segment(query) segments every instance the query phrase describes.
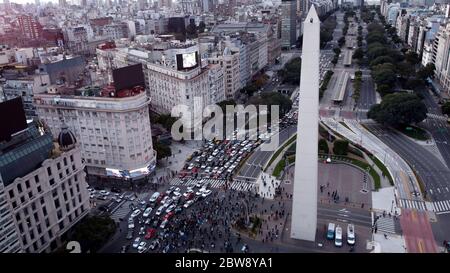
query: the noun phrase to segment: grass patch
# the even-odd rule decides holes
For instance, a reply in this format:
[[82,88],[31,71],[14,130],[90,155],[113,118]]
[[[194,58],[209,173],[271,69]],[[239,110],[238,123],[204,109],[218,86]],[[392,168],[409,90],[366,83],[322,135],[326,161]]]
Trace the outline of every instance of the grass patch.
[[379,159],[372,155],[370,157],[374,162],[377,166],[388,179],[391,186],[394,186],[394,182],[392,177],[387,168]]
[[279,177],[281,173],[284,169],[286,165],[286,161],[282,159],[277,163],[277,165],[275,167],[273,172],[272,175],[278,178],[279,178]]
[[418,128],[420,127],[409,125],[411,126],[407,126],[399,128],[398,129],[398,130],[409,137],[410,137],[414,139],[424,141],[429,139],[429,136],[427,132],[421,128]]
[[296,135],[297,137],[296,133],[295,135],[291,137],[288,141],[277,150],[273,155],[266,166],[267,167],[263,170],[266,171],[267,169],[275,160],[283,150],[285,148],[289,145],[294,141],[296,140]]

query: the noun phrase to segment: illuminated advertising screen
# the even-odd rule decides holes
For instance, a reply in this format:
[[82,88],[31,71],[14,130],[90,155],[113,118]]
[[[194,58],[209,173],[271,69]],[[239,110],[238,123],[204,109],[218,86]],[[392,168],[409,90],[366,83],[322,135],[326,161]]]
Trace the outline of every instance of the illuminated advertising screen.
[[194,52],[190,53],[176,54],[177,62],[177,66],[178,70],[182,70],[187,69],[194,68],[198,66],[198,52]]

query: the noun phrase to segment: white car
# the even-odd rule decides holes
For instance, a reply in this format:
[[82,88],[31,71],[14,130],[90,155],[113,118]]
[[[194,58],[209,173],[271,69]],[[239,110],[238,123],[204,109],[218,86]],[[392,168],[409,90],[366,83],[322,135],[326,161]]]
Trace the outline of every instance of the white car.
[[203,182],[203,180],[199,180],[201,181],[198,181],[196,185],[195,186],[195,187],[200,188],[202,186]]
[[158,198],[160,195],[160,193],[158,192],[154,192],[156,193],[152,193],[154,194],[150,197],[149,202],[155,202]]
[[103,196],[107,196],[111,193],[105,190],[103,190],[99,192],[101,193],[99,194],[105,195]]
[[132,246],[134,248],[138,248],[140,244],[141,240],[141,239],[142,238],[139,237],[135,238],[135,239]]
[[189,186],[187,187],[187,191],[188,191],[192,192],[194,188],[194,186]]
[[135,225],[134,226],[134,222],[129,222],[128,225],[128,229],[131,229],[129,230],[134,229]]
[[335,246],[340,247],[342,246],[342,228],[339,226],[337,226],[335,232]]
[[160,214],[161,216],[161,214],[165,208],[165,206],[160,206],[155,213],[155,214],[159,216]]
[[189,194],[193,192],[193,190],[192,189],[188,189],[184,194],[183,192],[183,197],[187,197]]
[[210,190],[206,190],[202,193],[202,197],[205,198],[211,194],[213,192]]
[[160,224],[160,228],[164,229],[168,222],[168,220],[166,219]]
[[176,191],[172,194],[174,194],[174,196],[179,196],[182,194],[180,192]]
[[146,243],[147,242],[144,241],[140,242],[140,243],[138,247],[139,254],[140,253],[141,253],[145,250],[146,244]]
[[170,196],[166,196],[161,200],[161,204],[164,204],[168,201],[169,197]]
[[193,204],[195,202],[192,200],[190,200],[186,202],[183,206],[185,208],[187,208]]
[[145,218],[149,217],[150,213],[151,215],[152,209],[153,208],[149,207],[144,211],[143,216],[143,217],[147,217]]
[[347,241],[348,245],[354,246],[353,245],[355,244],[355,232],[354,225],[352,224],[348,224],[347,227]]
[[177,205],[172,205],[168,207],[165,212],[168,213],[174,210],[176,206]]
[[139,215],[141,212],[139,209],[137,209],[134,211],[133,212],[131,215],[132,219],[133,218]]

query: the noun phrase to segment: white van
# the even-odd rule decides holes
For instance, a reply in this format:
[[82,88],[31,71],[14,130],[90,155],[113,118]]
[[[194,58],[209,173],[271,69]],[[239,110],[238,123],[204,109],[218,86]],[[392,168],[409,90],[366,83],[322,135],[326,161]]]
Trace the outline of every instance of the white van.
[[352,224],[348,224],[347,227],[347,241],[348,245],[349,245],[353,246],[355,243],[355,234],[354,225]]
[[160,195],[160,193],[158,192],[156,192],[150,197],[149,202],[155,202]]
[[337,226],[335,232],[335,246],[340,247],[342,246],[342,228],[339,226]]

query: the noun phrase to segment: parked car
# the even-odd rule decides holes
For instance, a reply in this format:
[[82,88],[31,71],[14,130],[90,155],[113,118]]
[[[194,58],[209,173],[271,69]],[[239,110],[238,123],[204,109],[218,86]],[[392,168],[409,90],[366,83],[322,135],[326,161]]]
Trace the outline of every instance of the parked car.
[[155,214],[159,216],[163,211],[164,209],[165,211],[165,206],[163,205],[164,206],[160,206],[155,213]]
[[327,239],[329,240],[333,240],[335,236],[335,225],[334,223],[330,223],[328,224]]
[[339,226],[337,226],[335,232],[335,246],[340,247],[342,246],[342,228]]
[[142,238],[139,237],[135,238],[135,239],[132,246],[134,247],[132,248],[138,248],[139,245],[141,241],[141,239]]
[[166,219],[164,220],[163,220],[160,226],[160,228],[164,229],[166,226],[168,222],[168,220]]
[[347,241],[348,245],[354,246],[356,240],[355,236],[355,232],[354,225],[352,224],[348,224],[347,227]]

